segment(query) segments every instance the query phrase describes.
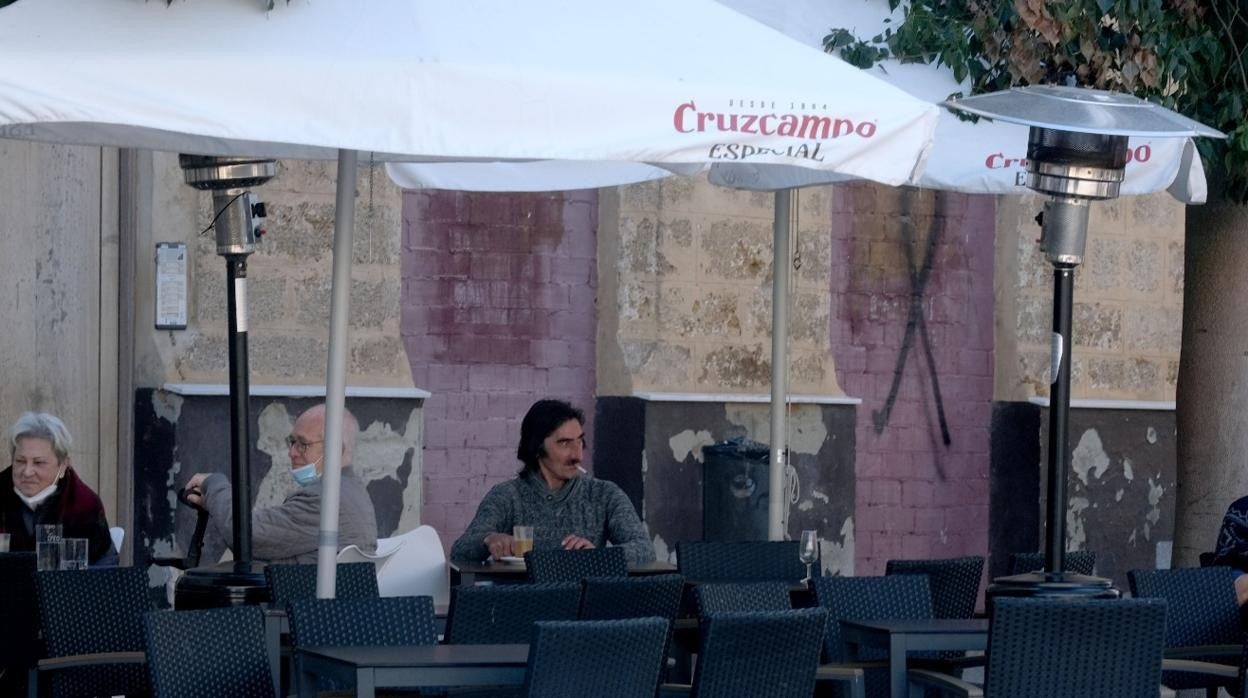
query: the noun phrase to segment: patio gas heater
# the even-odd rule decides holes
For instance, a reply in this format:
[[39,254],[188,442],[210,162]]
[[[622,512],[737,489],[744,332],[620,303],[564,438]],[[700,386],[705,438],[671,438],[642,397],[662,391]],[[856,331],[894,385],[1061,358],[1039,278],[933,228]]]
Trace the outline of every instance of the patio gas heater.
[[262,232],[259,220],[265,217],[265,208],[248,189],[266,182],[277,174],[277,163],[270,159],[184,155],[178,157],[187,183],[194,188],[212,192],[217,253],[225,258],[227,271],[228,333],[230,385],[230,426],[231,482],[233,489],[232,549],[234,558],[232,562],[207,565],[188,570],[178,582],[174,603],[177,609],[218,607],[265,601],[268,595],[262,568],[251,561],[251,516],[249,384],[247,325],[246,261]]
[[1042,230],[1040,245],[1054,269],[1053,314],[1051,349],[1045,559],[1044,571],[999,578],[988,588],[988,596],[1115,598],[1121,594],[1108,579],[1064,572],[1066,488],[1070,457],[1068,426],[1069,421],[1074,273],[1084,256],[1091,201],[1116,199],[1129,157],[1128,137],[1226,137],[1221,133],[1160,106],[1128,95],[1076,87],[1032,86],[948,101],[945,106],[976,115],[1029,126],[1026,185],[1031,189],[1050,196],[1039,219]]

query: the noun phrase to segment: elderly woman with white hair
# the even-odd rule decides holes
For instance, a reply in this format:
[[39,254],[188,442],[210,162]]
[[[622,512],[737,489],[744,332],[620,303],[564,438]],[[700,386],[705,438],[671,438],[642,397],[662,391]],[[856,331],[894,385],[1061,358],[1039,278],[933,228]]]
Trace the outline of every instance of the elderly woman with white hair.
[[113,545],[103,504],[97,494],[78,477],[71,464],[72,437],[64,423],[55,416],[47,413],[27,412],[20,416],[10,430],[11,467],[0,473],[0,530],[10,533],[10,549],[14,551],[30,551],[35,549],[35,525],[61,524],[63,537],[88,539],[88,558],[90,566],[116,566],[119,557]]

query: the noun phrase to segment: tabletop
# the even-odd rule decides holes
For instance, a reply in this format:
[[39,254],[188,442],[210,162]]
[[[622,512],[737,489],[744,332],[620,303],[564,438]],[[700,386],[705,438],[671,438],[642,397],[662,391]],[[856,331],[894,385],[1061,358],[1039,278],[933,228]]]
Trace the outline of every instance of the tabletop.
[[[448,564],[453,573],[479,575],[507,575],[524,576],[527,572],[525,564],[513,564],[488,561],[477,561],[451,560]],[[650,575],[676,573],[677,567],[669,562],[657,560],[638,564],[629,563],[628,570],[629,575]]]
[[317,677],[334,680],[340,684],[354,685],[356,698],[373,698],[379,688],[416,688],[454,686],[517,686],[523,684],[527,669],[528,645],[439,645],[384,647],[313,647],[296,649],[298,695],[308,698],[316,694],[318,687]]
[[321,647],[299,648],[298,653],[305,656],[314,656],[357,667],[453,667],[526,664],[529,647],[525,644],[491,645],[440,645],[381,647]]

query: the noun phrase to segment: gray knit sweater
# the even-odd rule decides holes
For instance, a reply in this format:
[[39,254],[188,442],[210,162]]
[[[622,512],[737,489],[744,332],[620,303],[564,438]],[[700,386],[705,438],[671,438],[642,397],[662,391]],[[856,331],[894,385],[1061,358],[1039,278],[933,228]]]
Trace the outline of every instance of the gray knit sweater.
[[490,555],[483,541],[491,533],[511,533],[513,525],[531,525],[535,527],[534,546],[539,549],[557,549],[568,534],[582,536],[602,548],[607,542],[623,547],[628,561],[633,564],[655,560],[654,549],[647,530],[629,499],[615,483],[582,475],[568,482],[560,490],[551,490],[539,476],[524,474],[491,488],[481,503],[471,523],[451,549],[451,559],[481,561]]

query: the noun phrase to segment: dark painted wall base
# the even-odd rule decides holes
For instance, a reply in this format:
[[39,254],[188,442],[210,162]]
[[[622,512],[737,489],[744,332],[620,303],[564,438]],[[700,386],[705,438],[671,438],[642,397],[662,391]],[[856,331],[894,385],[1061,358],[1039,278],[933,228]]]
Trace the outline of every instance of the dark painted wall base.
[[[185,396],[146,387],[135,392],[135,529],[127,534],[127,545],[133,545],[134,565],[146,566],[151,556],[181,555],[185,551],[194,527],[194,511],[177,504],[175,494],[195,472],[230,472],[228,397],[222,396]],[[423,400],[416,398],[347,398],[347,406],[360,422],[361,431],[355,450],[354,467],[365,480],[376,510],[379,535],[385,537],[419,525],[422,477],[420,456]],[[262,506],[280,502],[296,486],[288,473],[289,465],[285,440],[296,417],[306,409],[324,400],[317,398],[253,397],[250,402],[252,439],[251,468],[253,503]]]
[[[673,559],[676,542],[707,538],[703,515],[705,458],[701,447],[734,438],[768,442],[768,404],[654,401],[636,397],[601,397],[596,400],[594,466],[596,476],[616,482],[628,494],[646,522],[660,558]],[[790,425],[791,468],[796,476],[790,491],[789,537],[796,539],[804,529],[817,529],[822,540],[823,566],[827,573],[853,574],[853,514],[855,498],[855,405],[794,405]],[[760,497],[761,478],[738,479],[727,502],[738,498],[737,516],[762,517],[765,535],[766,497]]]
[[[1173,536],[1176,471],[1175,413],[1167,410],[1076,408],[1070,414],[1071,467],[1067,477],[1067,549],[1091,550],[1097,554],[1097,575],[1111,578],[1121,589],[1127,589],[1126,574],[1130,569],[1151,569],[1169,564]],[[1041,549],[1044,535],[1043,507],[1047,464],[1047,408],[1025,403],[996,403],[993,416],[990,526],[991,576],[1005,573],[1009,552]]]

